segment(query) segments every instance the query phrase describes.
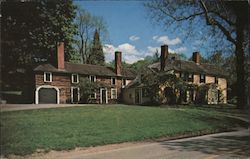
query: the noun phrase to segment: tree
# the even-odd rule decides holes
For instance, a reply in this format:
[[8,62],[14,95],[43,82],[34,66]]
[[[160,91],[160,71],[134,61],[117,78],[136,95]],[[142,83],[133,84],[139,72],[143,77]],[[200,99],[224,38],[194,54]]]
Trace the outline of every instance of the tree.
[[88,78],[84,77],[86,78],[80,78],[80,81],[78,85],[80,89],[80,102],[85,103],[89,103],[90,96],[91,94],[95,93],[95,92],[98,88],[99,87],[97,83],[95,83],[91,82]]
[[[245,68],[245,56],[248,51],[248,29],[249,25],[248,20],[248,11],[249,5],[248,1],[208,1],[200,0],[196,1],[182,0],[177,1],[167,0],[159,0],[146,3],[146,6],[149,10],[151,14],[154,19],[159,20],[164,24],[170,26],[174,24],[177,29],[176,24],[185,28],[191,28],[187,34],[188,37],[193,33],[200,29],[201,29],[203,38],[206,32],[216,41],[217,45],[226,48],[228,44],[233,48],[235,48],[234,53],[236,57],[237,86],[237,104],[238,108],[243,108],[246,104],[246,94],[245,90],[246,85]],[[202,27],[206,25],[210,27]]]
[[[1,54],[2,52],[1,61],[1,68],[2,72],[1,81],[2,90],[19,90],[24,92],[33,92],[32,83],[31,79],[33,78],[32,70],[38,63],[46,61],[55,62],[56,52],[56,43],[62,40],[65,44],[65,59],[68,61],[71,57],[71,55],[74,51],[72,44],[74,41],[74,35],[76,31],[76,27],[73,23],[75,16],[75,7],[71,0],[48,1],[42,0],[41,1],[31,2],[1,2]],[[20,98],[22,102],[28,102],[24,97]],[[26,95],[30,97],[32,103],[32,95]]]
[[94,34],[93,42],[90,54],[89,56],[88,63],[91,64],[104,65],[105,61],[105,58],[102,46],[100,39],[99,33],[97,29],[96,30]]
[[78,30],[77,28],[77,33],[76,40],[77,38],[76,44],[77,50],[79,53],[81,61],[81,63],[89,63],[90,59],[89,61],[91,50],[91,40],[92,34],[93,36],[96,30],[97,30],[99,34],[99,38],[100,40],[100,35],[104,37],[105,37],[107,32],[106,25],[102,17],[94,16],[93,16],[88,12],[79,7],[77,9],[77,14],[76,23]]

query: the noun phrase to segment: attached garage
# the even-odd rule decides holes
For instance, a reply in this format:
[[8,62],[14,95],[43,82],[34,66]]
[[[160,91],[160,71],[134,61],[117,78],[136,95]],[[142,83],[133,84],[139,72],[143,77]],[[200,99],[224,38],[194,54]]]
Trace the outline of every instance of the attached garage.
[[49,86],[45,85],[46,86],[41,86],[36,89],[36,104],[59,104],[59,90],[58,88],[53,86]]

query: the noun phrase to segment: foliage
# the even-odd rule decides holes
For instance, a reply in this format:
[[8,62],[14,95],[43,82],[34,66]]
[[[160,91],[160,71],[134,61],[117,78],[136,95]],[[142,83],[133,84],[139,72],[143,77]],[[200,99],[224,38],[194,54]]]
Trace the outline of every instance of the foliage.
[[60,108],[26,110],[22,111],[4,112],[0,112],[0,120],[1,130],[0,141],[1,155],[8,155],[12,154],[23,155],[33,153],[38,149],[46,151],[55,150],[69,150],[78,147],[88,147],[107,144],[158,138],[162,137],[177,136],[189,133],[197,135],[202,131],[211,132],[220,129],[236,127],[241,123],[239,119],[235,119],[227,117],[229,112],[221,112],[208,109],[203,110],[188,108],[173,108],[169,109],[152,107],[132,106],[120,105],[112,106],[106,105],[104,106],[96,105],[91,106]]
[[91,82],[87,77],[84,77],[80,78],[79,84],[80,92],[80,102],[85,103],[89,103],[90,95],[94,93],[95,93],[95,91],[99,88],[97,83],[95,82]]
[[33,95],[26,92],[33,92],[32,84],[33,74],[32,70],[38,63],[48,61],[55,64],[56,50],[56,43],[62,40],[65,44],[65,58],[68,62],[74,52],[72,45],[74,41],[74,35],[76,31],[76,27],[73,23],[75,16],[75,7],[71,0],[63,1],[65,0],[53,1],[40,0],[42,1],[23,2],[19,1],[11,2],[6,1],[1,3],[1,56],[1,68],[2,72],[1,85],[3,90],[21,90],[23,96],[21,96],[22,100],[16,102],[32,102],[25,98],[33,99]]
[[[169,0],[156,0],[154,1],[147,2],[145,6],[149,9],[149,13],[151,13],[152,19],[157,21],[165,26],[169,29],[172,25],[172,28],[178,28],[178,30],[186,30],[186,37],[198,37],[197,33],[200,28],[202,33],[200,36],[204,42],[209,40],[205,38],[208,37],[212,40],[210,48],[216,48],[218,51],[218,47],[227,53],[231,51],[227,48],[235,49],[236,62],[237,82],[237,98],[239,108],[243,108],[246,104],[246,77],[245,62],[246,56],[249,52],[249,48],[248,27],[249,29],[248,17],[249,3],[246,1],[207,1],[201,0],[197,1],[181,0],[177,1]],[[205,34],[211,35],[213,36],[205,36]]]
[[94,34],[94,36],[91,50],[88,61],[89,64],[102,65],[104,65],[105,61],[105,58],[102,46],[100,39],[100,37],[98,31],[96,30]]
[[3,41],[2,46],[4,51],[3,61],[6,61],[12,65],[16,66],[25,65],[34,65],[35,61],[47,60],[51,61],[55,57],[56,51],[56,43],[62,40],[65,44],[65,54],[66,61],[70,59],[70,54],[74,51],[72,47],[73,39],[76,29],[73,22],[75,15],[75,7],[72,2],[73,1],[67,0],[69,1],[50,1],[28,2],[23,3],[21,2],[16,2],[10,3],[6,2],[2,2],[2,36]]
[[[175,104],[176,102],[176,89],[185,89],[185,87],[186,83],[181,80],[182,79],[176,77],[176,75],[171,73],[165,72],[156,73],[152,72],[146,72],[146,73],[142,75],[141,80],[142,82],[149,91],[148,91],[152,101],[154,102],[152,103],[163,104],[170,101],[172,101],[168,104]],[[169,97],[171,98],[166,99],[165,92],[167,88],[171,88],[168,93],[170,94],[167,97],[171,96]]]
[[[113,67],[114,69],[115,65],[115,60],[113,60],[110,62],[104,64],[108,67]],[[129,64],[124,61],[122,61],[122,68],[130,68],[131,66],[131,64]]]
[[101,17],[91,15],[90,13],[86,11],[79,7],[78,6],[77,11],[76,23],[77,27],[76,46],[78,53],[76,56],[78,55],[81,60],[81,63],[88,63],[93,61],[93,59],[90,59],[91,53],[92,51],[93,53],[93,47],[92,49],[94,42],[92,45],[91,42],[92,41],[91,38],[92,36],[95,38],[92,40],[98,42],[95,39],[97,35],[95,34],[98,33],[98,37],[99,37],[98,41],[101,43],[100,37],[104,38],[102,39],[106,38],[107,34],[107,27],[105,22],[103,18]]

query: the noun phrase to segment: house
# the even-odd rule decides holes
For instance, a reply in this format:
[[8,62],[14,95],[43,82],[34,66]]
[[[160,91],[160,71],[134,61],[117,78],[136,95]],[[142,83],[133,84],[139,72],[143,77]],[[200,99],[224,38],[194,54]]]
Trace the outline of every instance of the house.
[[[201,63],[201,56],[199,52],[194,52],[192,57],[192,61],[188,61],[177,59],[173,57],[169,59],[168,46],[164,44],[161,48],[161,54],[160,61],[152,64],[148,66],[148,70],[155,74],[163,72],[175,75],[175,76],[183,81],[192,87],[188,89],[183,92],[174,88],[168,85],[159,85],[160,89],[159,94],[162,104],[177,103],[177,101],[181,101],[182,104],[196,103],[213,104],[223,103],[227,103],[227,85],[226,74],[224,70],[220,67],[210,64],[205,63]],[[152,97],[150,97],[148,91],[150,91],[141,80],[143,77],[143,73],[142,76],[138,76],[135,80],[125,87],[123,94],[123,101],[128,104],[144,104],[152,102]],[[174,99],[170,97],[174,95]]]
[[56,66],[52,64],[42,64],[38,66],[34,69],[35,83],[35,104],[46,103],[55,103],[59,104],[66,103],[78,103],[80,100],[80,91],[79,84],[80,78],[88,78],[91,82],[95,82],[101,84],[97,91],[90,96],[90,103],[101,103],[99,104],[115,103],[119,102],[121,96],[122,88],[128,84],[134,79],[136,75],[134,71],[129,69],[122,68],[122,52],[115,52],[115,68],[97,65],[83,64],[75,64],[64,61],[64,42],[57,43],[57,59]]

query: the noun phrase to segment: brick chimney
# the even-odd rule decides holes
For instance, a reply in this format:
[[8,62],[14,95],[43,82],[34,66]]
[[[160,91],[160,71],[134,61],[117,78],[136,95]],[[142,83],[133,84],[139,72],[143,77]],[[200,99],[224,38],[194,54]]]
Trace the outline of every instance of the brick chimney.
[[116,51],[115,54],[115,69],[117,76],[121,76],[122,66],[122,54],[121,56],[122,52]]
[[64,42],[58,42],[57,45],[57,68],[60,69],[65,69],[65,67],[64,62],[65,64],[64,57]]
[[163,71],[164,71],[164,67],[165,68],[168,56],[168,45],[162,45],[161,48],[160,64],[160,70]]
[[200,62],[201,56],[199,52],[193,52],[192,59],[196,64],[200,64]]

